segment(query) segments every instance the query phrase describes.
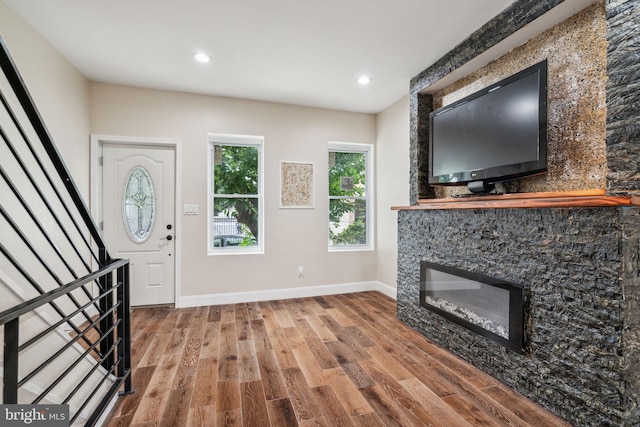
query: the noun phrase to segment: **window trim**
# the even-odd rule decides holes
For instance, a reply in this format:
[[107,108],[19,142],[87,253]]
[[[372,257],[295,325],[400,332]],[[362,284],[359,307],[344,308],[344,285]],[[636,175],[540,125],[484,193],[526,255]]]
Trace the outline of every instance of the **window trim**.
[[[374,145],[362,143],[344,142],[339,142],[329,141],[327,153],[334,152],[342,152],[365,153],[365,194],[367,218],[366,223],[367,244],[361,244],[337,245],[332,245],[329,239],[329,222],[327,222],[327,230],[328,252],[335,252],[366,251],[371,251],[375,250],[374,222],[375,218],[374,213],[374,184],[373,175],[374,155]],[[333,196],[329,195],[329,189],[327,188],[328,201],[327,210],[327,221],[330,211],[330,200],[341,198],[338,196]],[[327,154],[327,178],[329,173],[328,156]]]
[[[265,222],[264,217],[264,136],[212,133],[208,133],[207,145],[207,255],[231,255],[254,254],[264,254],[265,243],[264,238],[265,234],[264,229]],[[242,247],[237,246],[221,248],[217,248],[213,246],[213,237],[212,233],[213,217],[214,188],[213,184],[214,178],[214,166],[213,161],[214,147],[219,144],[238,146],[252,146],[258,148],[258,192],[256,196],[258,200],[258,246]]]

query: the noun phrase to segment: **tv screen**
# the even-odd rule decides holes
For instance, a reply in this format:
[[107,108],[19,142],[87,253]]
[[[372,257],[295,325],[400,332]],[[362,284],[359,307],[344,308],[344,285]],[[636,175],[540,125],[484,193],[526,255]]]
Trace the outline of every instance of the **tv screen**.
[[546,60],[430,114],[429,183],[436,185],[460,185],[469,184],[470,191],[484,191],[488,188],[487,184],[509,180],[546,171],[546,108],[547,64]]

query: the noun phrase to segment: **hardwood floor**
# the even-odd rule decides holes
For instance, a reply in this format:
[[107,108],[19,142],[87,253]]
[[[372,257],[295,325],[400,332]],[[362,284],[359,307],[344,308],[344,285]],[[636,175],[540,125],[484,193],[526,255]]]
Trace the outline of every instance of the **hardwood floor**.
[[364,426],[562,426],[566,423],[489,376],[437,346],[396,319],[396,302],[376,291],[355,294],[182,309],[156,308],[135,309],[132,314],[132,357],[134,394],[121,398],[112,412],[109,426]]

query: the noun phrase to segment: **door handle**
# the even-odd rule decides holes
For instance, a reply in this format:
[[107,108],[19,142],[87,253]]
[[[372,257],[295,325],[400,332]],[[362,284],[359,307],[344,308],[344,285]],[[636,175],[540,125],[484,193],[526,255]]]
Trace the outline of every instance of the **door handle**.
[[167,236],[160,239],[161,240],[166,240],[170,241],[174,238],[173,237],[172,235],[167,235]]

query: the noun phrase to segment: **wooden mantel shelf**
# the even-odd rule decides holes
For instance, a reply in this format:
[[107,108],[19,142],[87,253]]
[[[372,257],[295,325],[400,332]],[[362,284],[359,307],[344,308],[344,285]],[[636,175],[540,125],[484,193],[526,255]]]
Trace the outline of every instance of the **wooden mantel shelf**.
[[586,190],[584,191],[556,192],[524,193],[519,193],[459,198],[433,199],[420,199],[417,205],[392,207],[391,210],[432,210],[455,209],[485,209],[508,208],[551,208],[574,207],[605,207],[640,206],[640,196],[607,196],[605,190]]

